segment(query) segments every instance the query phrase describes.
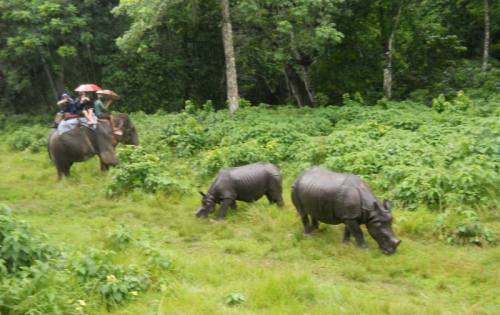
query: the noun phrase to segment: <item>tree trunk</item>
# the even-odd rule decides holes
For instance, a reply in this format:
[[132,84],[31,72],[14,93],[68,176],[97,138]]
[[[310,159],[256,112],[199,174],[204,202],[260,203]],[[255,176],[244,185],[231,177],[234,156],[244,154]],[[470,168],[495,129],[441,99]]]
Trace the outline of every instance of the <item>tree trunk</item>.
[[490,13],[489,0],[484,0],[484,37],[483,52],[482,71],[484,72],[487,70],[488,66],[489,53],[490,37]]
[[313,106],[316,105],[316,100],[312,86],[310,82],[308,67],[304,66],[302,66],[303,74],[303,80],[305,88],[306,91],[309,99],[309,101]]
[[285,67],[285,76],[287,83],[287,84],[289,91],[295,100],[298,106],[300,107],[304,107],[304,102],[301,96],[300,90],[297,84],[297,77],[296,73],[291,65],[287,64]]
[[44,70],[47,76],[48,81],[54,97],[54,99],[57,103],[58,97],[58,95],[56,87],[54,82],[53,77],[51,73],[47,62],[43,55],[44,54],[40,54]]
[[392,30],[390,35],[388,39],[384,55],[385,55],[385,65],[383,71],[383,84],[384,96],[389,100],[392,96],[392,88],[393,74],[392,70],[393,64],[393,46],[395,34],[398,27],[402,11],[403,5],[403,1],[401,1],[398,10]]
[[229,0],[220,0],[221,11],[222,15],[222,34],[224,47],[226,70],[226,76],[227,96],[229,103],[229,109],[232,114],[238,109],[239,105],[239,100],[237,80],[237,74],[236,70],[234,48],[233,43],[232,26],[230,16]]

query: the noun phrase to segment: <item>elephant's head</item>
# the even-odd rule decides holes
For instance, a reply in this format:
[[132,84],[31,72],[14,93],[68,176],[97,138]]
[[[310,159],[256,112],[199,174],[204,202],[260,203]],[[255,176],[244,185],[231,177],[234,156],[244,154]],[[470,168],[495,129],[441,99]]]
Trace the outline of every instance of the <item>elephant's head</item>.
[[124,114],[121,114],[117,116],[116,115],[114,123],[117,127],[122,133],[122,135],[115,135],[118,142],[124,144],[138,146],[139,142],[138,135],[135,127],[128,115]]
[[95,131],[97,136],[98,154],[103,164],[107,166],[114,166],[118,164],[118,161],[115,150],[111,125],[108,123],[99,123]]

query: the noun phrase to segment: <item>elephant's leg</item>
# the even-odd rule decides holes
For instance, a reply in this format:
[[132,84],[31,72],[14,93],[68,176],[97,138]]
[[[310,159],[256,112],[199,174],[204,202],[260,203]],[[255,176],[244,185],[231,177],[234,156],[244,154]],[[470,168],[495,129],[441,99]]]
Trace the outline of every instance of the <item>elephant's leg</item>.
[[316,219],[311,217],[311,229],[314,230],[318,229],[319,227],[319,221]]
[[234,210],[238,209],[237,208],[236,200],[235,200],[231,203],[230,207]]
[[358,222],[355,220],[345,220],[345,222],[344,222],[349,229],[350,231],[353,235],[356,241],[358,247],[363,248],[367,248],[367,245],[364,239],[363,233]]
[[58,178],[58,179],[62,179],[62,177],[69,177],[70,175],[70,169],[72,165],[72,163],[63,163],[58,165],[57,164]]
[[100,164],[100,170],[103,172],[105,172],[109,170],[109,165],[105,164],[101,159]]

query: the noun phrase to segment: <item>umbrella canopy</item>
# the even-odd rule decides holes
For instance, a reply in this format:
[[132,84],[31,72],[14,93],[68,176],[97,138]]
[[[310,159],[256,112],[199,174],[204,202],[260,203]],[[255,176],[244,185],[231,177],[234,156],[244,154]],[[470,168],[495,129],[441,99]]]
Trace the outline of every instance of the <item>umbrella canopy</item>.
[[102,88],[95,84],[81,84],[74,90],[77,92],[95,92],[101,90],[102,90]]
[[121,98],[120,97],[118,94],[111,90],[100,90],[96,92],[97,94],[102,95],[108,98],[113,100],[117,100]]

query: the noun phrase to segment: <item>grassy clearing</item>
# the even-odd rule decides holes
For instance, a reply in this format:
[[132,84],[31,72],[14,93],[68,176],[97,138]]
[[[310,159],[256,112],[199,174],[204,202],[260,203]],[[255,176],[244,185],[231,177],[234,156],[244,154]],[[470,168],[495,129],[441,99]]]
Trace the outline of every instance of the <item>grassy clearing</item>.
[[[158,284],[132,302],[107,312],[98,299],[86,301],[88,314],[319,314],[331,313],[354,314],[496,314],[499,308],[500,249],[496,247],[463,247],[447,245],[431,237],[427,228],[420,228],[418,223],[436,219],[438,215],[424,210],[413,212],[395,209],[395,232],[403,241],[396,255],[388,257],[378,251],[374,242],[369,238],[370,251],[363,251],[341,244],[341,227],[321,225],[320,231],[311,237],[303,236],[301,224],[289,200],[289,178],[285,182],[285,209],[279,209],[263,200],[253,204],[240,204],[238,211],[229,211],[227,221],[197,220],[193,214],[199,204],[198,194],[175,195],[131,193],[122,197],[106,198],[105,187],[111,181],[110,174],[100,174],[96,159],[74,166],[72,178],[57,183],[54,169],[45,153],[12,152],[3,144],[0,148],[0,201],[13,209],[15,217],[29,221],[32,225],[48,234],[50,241],[73,253],[85,250],[89,247],[108,248],[107,233],[123,225],[136,240],[148,239],[163,250],[173,262],[169,270],[160,274]],[[136,242],[118,252],[116,262],[124,265],[139,264],[144,260]],[[241,293],[246,301],[236,306],[226,306],[225,299],[231,293]],[[491,215],[487,226],[497,231],[500,227],[495,215]]]

